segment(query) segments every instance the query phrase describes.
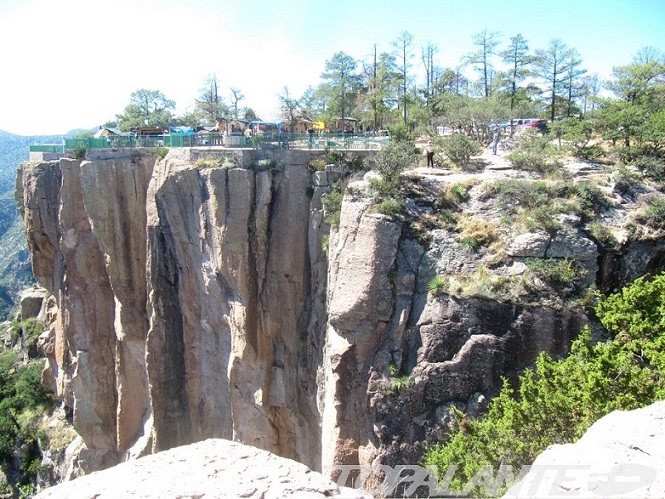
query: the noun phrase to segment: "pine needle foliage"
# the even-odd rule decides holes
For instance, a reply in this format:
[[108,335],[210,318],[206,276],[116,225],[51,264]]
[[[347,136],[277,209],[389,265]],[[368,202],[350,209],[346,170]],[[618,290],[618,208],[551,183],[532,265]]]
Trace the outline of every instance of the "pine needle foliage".
[[539,356],[533,369],[525,370],[516,388],[505,379],[500,394],[491,401],[486,415],[481,419],[469,419],[461,413],[457,414],[458,429],[451,435],[448,444],[433,445],[424,457],[424,464],[436,467],[441,479],[450,465],[459,467],[449,489],[470,491],[466,486],[483,465],[499,466],[506,463],[518,468],[531,462],[551,444],[574,442],[597,420],[612,411],[636,409],[665,398],[665,273],[654,278],[642,277],[621,291],[602,300],[596,307],[598,317],[611,336],[610,340],[595,343],[587,327],[572,345],[570,356],[556,360],[544,353]]

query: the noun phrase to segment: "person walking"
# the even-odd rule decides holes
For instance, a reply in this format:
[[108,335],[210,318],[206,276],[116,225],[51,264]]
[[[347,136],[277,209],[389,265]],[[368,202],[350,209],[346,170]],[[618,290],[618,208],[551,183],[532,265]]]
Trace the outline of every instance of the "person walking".
[[501,138],[501,128],[497,126],[496,130],[493,137],[493,141],[492,145],[493,153],[495,156],[497,153],[497,148]]
[[434,154],[432,142],[430,139],[427,143],[425,150],[426,150],[427,162],[427,166],[430,167],[434,167],[434,163],[433,160]]

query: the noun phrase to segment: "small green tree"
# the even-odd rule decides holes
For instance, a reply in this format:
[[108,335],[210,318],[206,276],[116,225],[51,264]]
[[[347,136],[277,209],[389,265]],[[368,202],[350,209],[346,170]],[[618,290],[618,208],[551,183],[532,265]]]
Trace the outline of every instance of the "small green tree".
[[599,146],[589,145],[594,133],[597,124],[595,120],[586,119],[584,120],[575,117],[571,117],[551,123],[550,132],[559,139],[559,146],[563,145],[560,141],[565,140],[572,148],[575,156],[584,159],[590,159],[599,156],[602,152]]
[[356,100],[360,82],[360,76],[356,70],[357,62],[354,58],[343,52],[338,52],[329,60],[325,64],[325,71],[321,76],[325,83],[324,87],[327,91],[329,112],[336,113],[328,116],[328,119],[341,118],[343,127],[345,118],[346,119],[354,108],[354,104]]
[[560,153],[557,149],[555,145],[551,144],[549,136],[542,137],[536,130],[525,130],[518,138],[518,147],[506,157],[516,169],[535,171],[541,173],[552,173],[558,170],[561,166],[561,162],[557,159]]
[[145,126],[158,127],[168,127],[171,123],[173,118],[172,112],[175,108],[174,101],[167,99],[161,91],[157,90],[140,89],[132,93],[130,97],[130,103],[125,109],[123,113],[116,116],[119,128],[124,131]]
[[401,172],[415,165],[417,157],[413,148],[406,142],[398,141],[394,141],[377,153],[371,161],[371,168],[379,172],[384,180],[392,184],[396,189],[399,185],[399,177]]
[[471,156],[482,153],[482,146],[465,135],[460,133],[456,133],[446,137],[441,140],[441,145],[445,155],[457,166],[464,170],[468,169],[471,164]]

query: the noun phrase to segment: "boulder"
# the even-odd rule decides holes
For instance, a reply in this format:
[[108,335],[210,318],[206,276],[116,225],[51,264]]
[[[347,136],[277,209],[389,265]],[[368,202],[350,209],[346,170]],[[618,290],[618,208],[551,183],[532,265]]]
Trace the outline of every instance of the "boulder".
[[574,444],[552,445],[536,459],[527,475],[509,490],[504,497],[511,498],[583,497],[644,498],[665,497],[665,400],[634,411],[615,411],[604,417],[591,426],[584,436]]
[[209,439],[197,443],[174,448],[117,465],[44,490],[34,497],[42,499],[50,498],[54,499],[138,497],[149,498],[180,497],[213,498],[284,498],[291,497],[313,499],[333,496],[340,499],[372,498],[364,492],[339,486],[321,474],[312,471],[304,465],[259,449],[224,439]]
[[47,290],[39,286],[33,286],[23,291],[20,300],[20,310],[17,319],[22,320],[26,320],[30,318],[35,318],[39,317],[46,298],[48,294]]
[[508,249],[508,254],[515,257],[536,257],[541,258],[545,256],[550,239],[546,233],[525,233],[516,236]]

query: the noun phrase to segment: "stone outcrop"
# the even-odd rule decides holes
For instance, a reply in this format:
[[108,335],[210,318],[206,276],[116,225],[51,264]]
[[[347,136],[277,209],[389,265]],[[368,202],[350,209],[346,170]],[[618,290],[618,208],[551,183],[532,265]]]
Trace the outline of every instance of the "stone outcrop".
[[[338,227],[332,230],[325,220],[321,197],[343,173],[337,167],[311,173],[306,166],[316,151],[229,151],[174,149],[161,161],[144,151],[105,151],[104,156],[25,163],[20,170],[17,195],[24,217],[35,275],[57,308],[57,319],[41,340],[50,362],[44,379],[73,411],[74,426],[84,441],[76,464],[82,474],[145,455],[209,438],[233,439],[296,460],[316,470],[335,464],[418,464],[426,443],[444,438],[453,407],[480,414],[503,376],[513,377],[542,351],[565,355],[572,340],[589,321],[581,306],[569,307],[547,284],[533,279],[526,264],[537,258],[576,262],[584,277],[576,285],[607,289],[664,266],[662,242],[628,243],[608,253],[578,226],[566,226],[552,234],[536,232],[508,237],[504,259],[498,263],[486,248],[467,250],[454,230],[439,226],[424,229],[413,222],[431,218],[433,204],[409,198],[403,215],[390,217],[377,211],[367,179],[356,180],[345,193]],[[429,283],[436,275],[447,279],[447,289],[431,293]],[[498,215],[495,206],[474,201],[476,212]]]
[[527,474],[505,494],[506,498],[594,497],[643,498],[659,498],[665,496],[665,402],[659,402],[647,407],[631,411],[615,411],[600,419],[589,428],[583,437],[573,444],[553,445],[538,457]]
[[43,321],[46,319],[45,314],[46,314],[45,305],[48,293],[48,291],[38,286],[33,286],[23,291],[20,298],[19,307],[19,311],[17,315],[17,320],[26,320],[32,318],[37,318]]
[[49,355],[49,383],[73,411],[75,427],[86,443],[78,461],[82,472],[103,468],[127,459],[212,437],[233,438],[313,465],[320,467],[319,418],[316,405],[316,372],[320,359],[325,317],[325,255],[321,249],[322,221],[315,207],[327,185],[314,188],[310,199],[311,182],[306,153],[287,166],[259,171],[248,168],[199,168],[196,158],[174,154],[159,163],[149,153],[133,151],[93,160],[64,159],[23,164],[19,193],[37,280],[53,294],[59,310],[56,325],[44,339],[44,349]]
[[[462,250],[459,243],[446,230],[433,231],[428,250],[404,237],[402,224],[372,212],[367,198],[347,197],[343,205],[339,230],[330,238],[329,317],[323,361],[326,378],[322,409],[324,462],[339,464],[412,464],[420,462],[426,443],[442,438],[448,428],[450,408],[474,407],[483,392],[491,394],[501,376],[511,375],[533,362],[541,350],[556,355],[566,353],[571,341],[589,320],[580,312],[543,306],[528,306],[482,297],[459,297],[447,294],[434,298],[428,292],[428,283],[433,275],[453,275],[478,266],[478,256]],[[588,248],[590,242],[585,238],[578,246]],[[362,192],[362,186],[355,184],[353,190]]]
[[321,474],[312,471],[304,465],[259,449],[223,439],[209,439],[203,441],[150,455],[49,488],[36,495],[40,499],[54,499],[139,497],[161,499],[167,497],[278,499],[289,498],[313,499],[331,497],[342,499],[371,499],[371,495],[361,491],[339,486]]

